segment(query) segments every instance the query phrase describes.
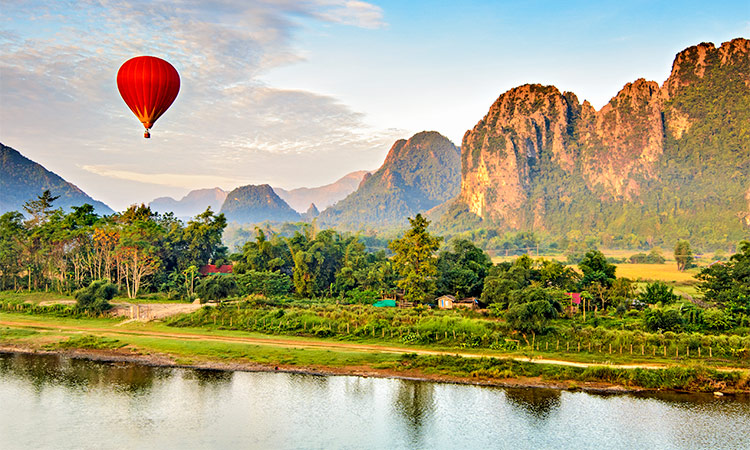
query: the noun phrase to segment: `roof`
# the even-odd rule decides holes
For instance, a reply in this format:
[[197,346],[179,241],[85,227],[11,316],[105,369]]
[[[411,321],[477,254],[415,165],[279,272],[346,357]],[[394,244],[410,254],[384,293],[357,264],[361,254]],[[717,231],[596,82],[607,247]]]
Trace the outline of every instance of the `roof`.
[[444,295],[439,297],[435,300],[446,299],[446,298],[449,299],[452,301],[456,301],[456,298],[454,296],[450,295]]
[[378,307],[397,307],[396,302],[395,300],[385,299],[374,303],[373,306]]
[[458,303],[478,303],[478,298],[476,297],[468,297],[470,298],[465,298],[457,302]]
[[204,265],[199,269],[199,273],[204,276],[214,274],[232,274],[233,265],[222,265],[217,267],[216,265]]

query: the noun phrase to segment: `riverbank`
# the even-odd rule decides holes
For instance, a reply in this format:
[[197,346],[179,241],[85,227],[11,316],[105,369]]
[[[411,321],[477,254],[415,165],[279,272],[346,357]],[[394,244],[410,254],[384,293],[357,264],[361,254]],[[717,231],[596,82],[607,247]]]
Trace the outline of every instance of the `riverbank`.
[[318,375],[345,375],[508,387],[538,387],[602,393],[621,393],[663,390],[698,392],[748,393],[748,371],[727,369],[719,370],[698,366],[636,366],[598,365],[567,361],[541,361],[433,351],[404,349],[323,341],[279,339],[273,336],[217,336],[208,332],[204,334],[170,333],[155,331],[101,328],[101,322],[72,321],[68,320],[49,323],[0,321],[1,325],[12,327],[0,329],[0,351],[15,353],[55,354],[106,362],[126,362],[152,366],[253,372],[270,371]]
[[78,349],[50,350],[14,345],[0,345],[0,353],[13,354],[55,355],[107,363],[130,363],[154,367],[250,372],[276,372],[322,376],[351,376],[398,379],[484,386],[523,388],[545,388],[605,394],[620,394],[655,390],[601,382],[585,382],[579,383],[572,380],[546,380],[539,377],[525,377],[501,379],[453,376],[445,374],[430,374],[415,370],[400,371],[364,366],[335,367],[317,366],[275,365],[244,361],[225,362],[219,361],[205,361],[187,364],[179,362],[175,355],[161,354],[139,354],[126,349]]

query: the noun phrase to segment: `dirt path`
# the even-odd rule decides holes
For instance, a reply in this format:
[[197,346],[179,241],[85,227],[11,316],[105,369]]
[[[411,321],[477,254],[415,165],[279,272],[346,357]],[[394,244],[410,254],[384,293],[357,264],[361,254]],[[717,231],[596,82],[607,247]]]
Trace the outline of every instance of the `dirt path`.
[[362,344],[343,342],[336,342],[317,340],[298,340],[272,337],[262,338],[258,337],[224,336],[216,336],[207,334],[189,333],[172,333],[156,331],[61,325],[53,325],[43,322],[25,321],[21,322],[0,320],[0,325],[23,328],[33,328],[66,331],[75,331],[110,336],[126,335],[173,339],[236,343],[282,347],[337,350],[367,352],[393,353],[397,354],[412,353],[423,355],[456,355],[473,358],[488,357],[497,357],[541,364],[550,364],[576,367],[607,366],[625,369],[645,368],[650,369],[658,369],[667,367],[662,364],[614,364],[588,363],[539,358],[532,359],[505,354],[489,355],[456,351],[448,351],[402,348],[383,345]]

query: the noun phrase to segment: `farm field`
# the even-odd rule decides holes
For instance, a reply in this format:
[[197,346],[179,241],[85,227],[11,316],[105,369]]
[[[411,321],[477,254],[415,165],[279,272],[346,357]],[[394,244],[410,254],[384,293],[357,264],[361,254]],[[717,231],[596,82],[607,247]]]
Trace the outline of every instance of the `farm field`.
[[683,272],[678,271],[676,264],[668,262],[664,264],[617,264],[616,276],[620,277],[624,277],[636,280],[665,281],[666,282],[678,282],[680,283],[698,281],[693,277],[700,271],[697,269],[693,269]]

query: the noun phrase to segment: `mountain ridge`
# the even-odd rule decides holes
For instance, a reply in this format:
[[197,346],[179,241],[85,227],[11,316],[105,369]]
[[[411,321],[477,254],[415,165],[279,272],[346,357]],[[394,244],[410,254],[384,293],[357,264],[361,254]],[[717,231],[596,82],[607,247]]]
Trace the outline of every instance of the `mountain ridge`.
[[401,226],[407,217],[432,208],[456,196],[459,192],[460,180],[460,150],[449,140],[436,131],[423,131],[407,139],[399,139],[393,144],[380,168],[371,174],[364,177],[356,190],[343,199],[320,213],[319,220],[321,224],[357,229],[363,226],[374,228]]
[[0,214],[10,211],[16,211],[23,212],[23,206],[26,201],[34,200],[46,190],[59,197],[52,206],[67,209],[73,206],[79,206],[85,203],[91,204],[99,215],[114,214],[113,210],[105,204],[92,198],[77,186],[69,182],[40,164],[22,155],[19,151],[0,143],[0,190],[3,194],[0,198]]

